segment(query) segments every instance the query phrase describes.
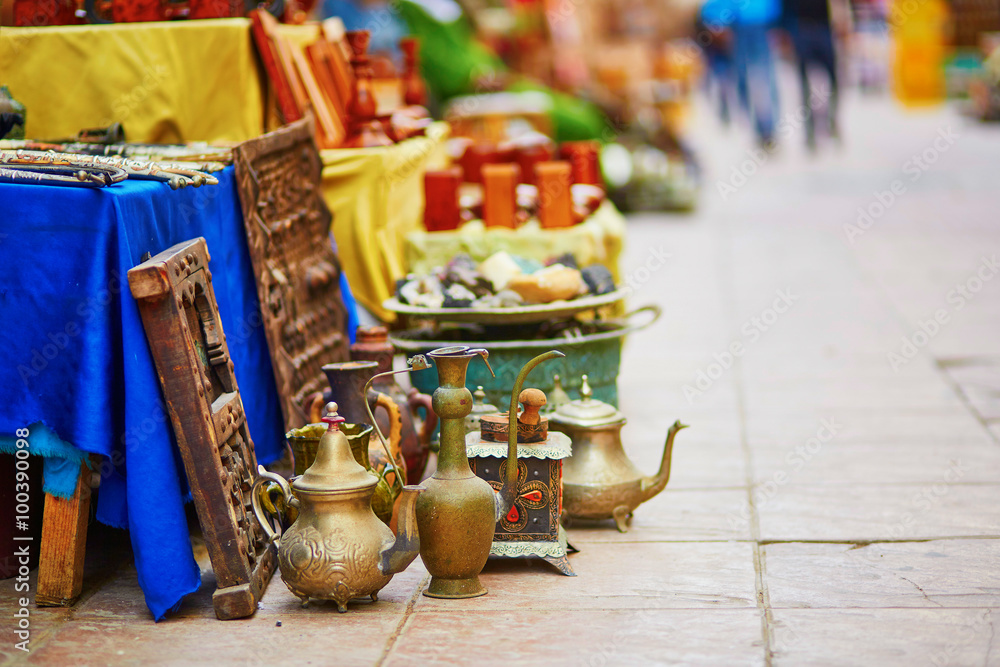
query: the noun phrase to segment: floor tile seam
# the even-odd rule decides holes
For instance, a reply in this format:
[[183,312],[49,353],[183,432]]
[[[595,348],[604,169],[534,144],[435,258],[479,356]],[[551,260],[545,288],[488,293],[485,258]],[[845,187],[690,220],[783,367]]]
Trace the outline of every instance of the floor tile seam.
[[913,538],[851,538],[839,539],[817,538],[765,538],[758,543],[762,546],[766,546],[782,544],[827,544],[854,545],[858,547],[880,544],[899,544],[965,540],[974,541],[987,541],[1000,540],[1000,535],[947,535],[945,536],[917,537]]
[[660,544],[664,543],[683,544],[724,544],[728,543],[757,544],[757,540],[745,538],[684,539],[651,539],[645,540],[641,539],[621,540],[581,540],[574,538],[573,542],[583,544]]
[[[973,487],[1000,487],[1000,481],[953,481],[944,482],[940,473],[936,478],[927,480],[917,481],[873,482],[829,482],[815,481],[807,483],[803,482],[796,483],[790,482],[782,485],[782,489],[799,488],[813,488],[818,484],[823,484],[874,489],[886,487],[902,488],[909,487],[924,487],[928,484],[946,484],[949,488],[966,486]],[[753,487],[760,486],[760,482],[754,482],[749,486]]]
[[[908,481],[883,482],[875,483],[862,483],[851,481],[814,480],[808,483],[786,484],[781,487],[786,490],[796,488],[814,488],[818,486],[833,487],[860,487],[864,486],[876,488],[896,488],[917,487],[921,488],[936,484],[947,484],[948,488],[957,487],[961,488],[968,487],[1000,487],[1000,483],[988,481],[967,481],[943,482],[939,474],[937,478]],[[764,485],[778,471],[770,471],[770,473],[760,473],[768,476],[768,479],[762,479],[753,486],[758,487]]]
[[[752,540],[752,556],[755,580],[755,599],[760,615],[765,667],[771,667],[774,655],[773,618],[770,611],[765,572],[764,549],[759,545],[760,532],[759,517],[753,493],[753,453],[749,443],[747,419],[747,400],[743,378],[742,354],[734,359],[731,379],[734,389],[740,444],[743,455],[744,475],[749,513],[749,529]],[[723,308],[729,329],[736,330],[737,292],[735,276],[732,271],[735,261],[735,246],[728,219],[714,226],[716,237],[716,273],[723,300]]]
[[393,649],[404,632],[407,622],[414,615],[416,603],[423,591],[429,580],[431,575],[428,573],[423,576],[410,597],[399,621],[393,633],[387,638],[381,654],[377,661],[374,663],[374,667],[382,667],[390,656]]
[[980,412],[973,404],[971,400],[957,380],[948,373],[941,358],[935,357],[935,366],[943,381],[949,386],[971,415],[980,425],[990,439],[996,444],[1000,445],[1000,434],[996,433],[990,428],[991,422],[983,416]]
[[[861,281],[871,289],[878,300],[884,304],[892,320],[896,322],[899,329],[898,334],[905,336],[912,330],[913,326],[906,318],[898,303],[893,300],[884,284],[865,268],[852,244],[848,244],[847,253],[856,270]],[[962,399],[962,392],[957,392],[953,382],[949,379],[942,377],[943,371],[937,357],[933,356],[930,349],[925,349],[922,355],[931,365],[931,369],[935,372],[939,380],[948,387]],[[997,441],[996,436],[990,432],[982,423],[977,414],[965,400],[966,412],[985,429],[993,440]]]
[[[696,606],[644,607],[632,606],[610,607],[570,608],[554,606],[550,608],[492,608],[470,609],[458,611],[453,609],[425,608],[415,610],[414,614],[423,616],[432,615],[477,614],[514,614],[518,613],[533,614],[548,614],[557,610],[561,615],[578,614],[591,614],[595,612],[629,612],[639,610],[652,613],[661,612],[697,612],[706,611],[718,613],[737,614],[758,614],[759,610],[752,601],[748,599],[746,607],[726,606]],[[943,607],[932,607],[937,610]]]
[[1000,610],[1000,604],[984,606],[922,606],[900,605],[856,606],[849,606],[841,605],[829,607],[805,607],[775,606],[772,610],[779,611],[829,612],[834,611],[854,611],[903,610],[926,611],[930,610],[942,612],[959,611]]

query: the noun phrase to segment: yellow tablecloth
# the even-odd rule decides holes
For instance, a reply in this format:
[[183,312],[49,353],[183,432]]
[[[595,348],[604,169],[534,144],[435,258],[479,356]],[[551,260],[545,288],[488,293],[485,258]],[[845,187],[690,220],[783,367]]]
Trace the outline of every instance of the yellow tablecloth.
[[260,135],[264,127],[264,84],[258,67],[248,19],[216,19],[210,20],[28,28],[3,27],[0,31],[0,80],[27,109],[26,137],[48,139],[74,136],[79,130],[122,122],[129,141],[167,143],[198,140],[239,142]]
[[323,150],[323,196],[333,215],[333,231],[342,264],[356,299],[374,314],[384,320],[394,321],[395,315],[381,307],[381,303],[393,294],[396,280],[405,275],[404,240],[409,233],[422,228],[423,202],[423,175],[426,170],[444,167],[448,163],[443,146],[448,134],[447,123],[436,123],[428,129],[427,136],[414,138],[386,148]]
[[558,229],[542,229],[535,219],[516,229],[500,228],[485,228],[481,221],[473,221],[452,232],[437,232],[415,231],[407,236],[405,246],[406,264],[410,272],[423,273],[445,264],[458,253],[467,253],[478,263],[499,250],[540,261],[566,253],[573,254],[581,267],[598,262],[610,270],[617,285],[621,282],[619,261],[623,248],[625,229],[624,218],[611,202],[606,200],[590,218],[573,227]]

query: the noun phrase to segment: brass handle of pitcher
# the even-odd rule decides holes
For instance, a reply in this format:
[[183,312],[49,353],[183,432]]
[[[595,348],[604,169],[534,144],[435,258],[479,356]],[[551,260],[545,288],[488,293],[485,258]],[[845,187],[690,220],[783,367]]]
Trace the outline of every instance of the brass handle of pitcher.
[[263,485],[267,482],[276,483],[280,494],[284,499],[286,506],[297,507],[299,502],[293,495],[288,483],[282,476],[266,471],[263,466],[258,465],[258,475],[251,489],[251,503],[254,514],[259,524],[265,533],[269,542],[278,543],[281,537],[280,518],[275,507],[273,514],[279,518],[277,530],[272,529],[269,514],[262,505]]
[[[389,460],[397,470],[397,477],[400,473],[405,478],[406,473],[405,466],[405,459],[403,459],[401,450],[402,422],[401,409],[393,399],[385,393],[377,392],[375,396],[375,407],[385,409],[389,418],[389,426],[388,445],[380,432],[377,434]],[[398,457],[392,452],[399,452]]]
[[324,395],[322,391],[317,391],[306,397],[303,401],[303,409],[307,417],[308,423],[313,424],[320,423],[323,415],[323,408],[328,401],[324,399]]
[[432,402],[432,396],[421,393],[415,388],[411,388],[407,396],[409,410],[410,409],[415,415],[420,408],[424,408],[425,414],[421,430],[418,435],[418,439],[422,447],[429,447],[431,439],[438,422],[437,414],[433,411]]
[[[371,404],[366,400],[365,405],[376,434],[389,460],[393,462],[396,469],[396,482],[392,485],[401,487],[406,476],[405,459],[403,459],[400,445],[402,428],[401,414],[398,407],[391,398],[379,392],[378,397],[385,396],[385,400],[391,403],[395,410],[388,407],[388,403],[383,405],[389,413],[390,421],[390,442],[395,444],[395,448],[400,451],[400,461],[396,459],[389,450],[384,437],[374,417]],[[396,374],[427,369],[431,367],[424,355],[416,355],[407,360],[407,368],[402,370],[385,372],[373,376],[366,384],[362,394],[367,398],[369,389],[376,379]]]

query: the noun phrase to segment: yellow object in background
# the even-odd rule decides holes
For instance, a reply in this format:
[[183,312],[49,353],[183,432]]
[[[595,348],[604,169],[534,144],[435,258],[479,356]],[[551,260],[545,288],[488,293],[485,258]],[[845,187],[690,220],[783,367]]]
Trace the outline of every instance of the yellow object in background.
[[426,137],[415,137],[389,147],[320,150],[323,163],[322,180],[323,198],[333,214],[333,232],[342,266],[357,301],[380,319],[394,321],[395,315],[381,307],[382,302],[394,294],[396,280],[405,276],[404,257],[404,240],[409,233],[423,228],[423,177],[426,170],[443,168],[448,162],[443,143],[449,135],[447,123],[435,123],[428,129]]
[[944,0],[893,0],[888,18],[892,33],[893,54],[892,73],[892,90],[897,99],[905,105],[914,106],[941,103],[945,98],[945,62],[950,50],[947,43],[950,15]]
[[458,253],[467,253],[478,263],[501,251],[535,260],[540,262],[567,253],[573,254],[581,267],[598,262],[608,268],[616,284],[621,284],[620,260],[623,249],[626,228],[624,216],[607,199],[588,219],[571,227],[555,229],[542,229],[535,219],[516,229],[498,227],[486,228],[481,221],[472,221],[453,231],[426,232],[422,228],[412,232],[405,238],[405,254],[408,271],[423,275],[446,264]]
[[81,129],[103,127],[120,121],[130,142],[171,143],[190,141],[243,141],[260,135],[264,127],[264,87],[251,40],[249,20],[240,18],[184,21],[26,28],[6,27],[0,28],[0,74],[13,95],[27,107],[26,137],[37,139],[55,139],[75,136]]

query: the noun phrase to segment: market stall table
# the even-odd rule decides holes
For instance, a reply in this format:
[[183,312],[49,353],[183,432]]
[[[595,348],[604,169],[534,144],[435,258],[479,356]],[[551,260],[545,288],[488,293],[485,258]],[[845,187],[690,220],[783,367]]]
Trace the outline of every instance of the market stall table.
[[[213,282],[258,458],[263,464],[278,458],[283,446],[283,423],[261,319],[232,168],[219,172],[219,185],[173,191],[164,183],[131,180],[105,189],[0,184],[0,299],[5,326],[0,334],[0,379],[9,396],[0,407],[0,434],[10,436],[27,427],[32,454],[45,457],[45,488],[50,497],[79,498],[80,466],[93,454],[101,455],[95,468],[101,475],[96,519],[108,525],[129,529],[139,581],[152,615],[158,620],[200,586],[200,573],[193,557],[184,507],[188,491],[137,307],[126,285],[126,274],[147,253],[153,255],[183,240],[204,236],[212,257]],[[0,439],[0,451],[13,451],[14,438]]]
[[260,135],[265,127],[265,88],[250,36],[250,20],[240,18],[163,22],[21,28],[4,26],[0,34],[0,71],[12,95],[26,106],[26,136],[35,139],[53,139],[73,136],[80,130],[121,122],[130,141],[145,143],[173,143],[187,141],[243,141]]

